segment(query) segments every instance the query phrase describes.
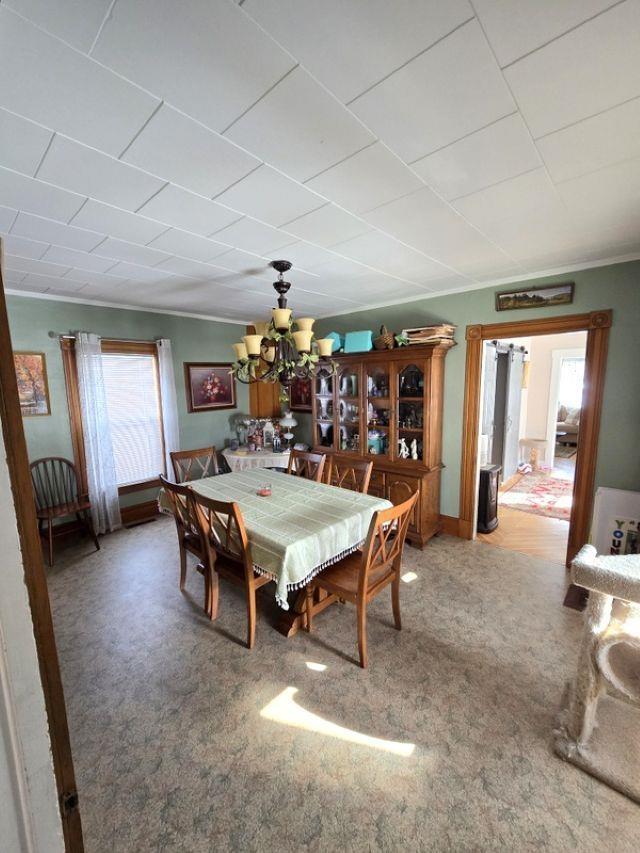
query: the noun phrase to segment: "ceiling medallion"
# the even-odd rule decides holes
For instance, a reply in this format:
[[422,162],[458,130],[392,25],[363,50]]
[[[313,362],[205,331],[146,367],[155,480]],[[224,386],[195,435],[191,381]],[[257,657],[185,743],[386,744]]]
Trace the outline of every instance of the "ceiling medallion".
[[[314,319],[306,317],[293,321],[291,309],[287,307],[287,294],[291,286],[290,282],[284,280],[284,274],[292,268],[291,262],[284,260],[275,260],[269,264],[278,274],[278,280],[272,284],[278,295],[278,307],[273,309],[271,321],[254,323],[255,333],[243,336],[242,342],[233,345],[236,356],[232,371],[239,381],[249,385],[258,382],[281,383],[283,390],[283,402],[288,399],[290,386],[294,379],[308,380],[315,376],[327,376],[335,373],[336,366],[331,357],[333,342],[331,338],[315,339],[313,332]],[[296,331],[291,330],[295,322]]]

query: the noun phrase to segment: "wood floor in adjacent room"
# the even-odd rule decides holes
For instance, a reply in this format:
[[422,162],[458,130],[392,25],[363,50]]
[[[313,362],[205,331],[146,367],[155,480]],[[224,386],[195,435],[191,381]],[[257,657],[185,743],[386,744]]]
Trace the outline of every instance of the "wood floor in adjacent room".
[[486,534],[477,533],[478,541],[490,544],[501,548],[565,564],[569,525],[567,521],[533,514],[504,506],[499,506],[499,525],[493,532]]
[[255,649],[245,649],[246,613],[243,591],[221,582],[219,618],[211,623],[202,612],[203,580],[191,564],[184,595],[178,589],[179,572],[175,525],[166,519],[103,537],[100,553],[84,540],[58,550],[55,567],[47,574],[66,699],[87,853],[267,851],[507,851],[637,851],[640,823],[639,806],[553,754],[553,730],[565,683],[575,670],[582,615],[562,607],[564,575],[549,561],[443,535],[421,550],[405,548],[401,594],[403,630],[394,630],[390,595],[379,595],[368,608],[369,669],[358,668],[355,608],[336,604],[315,619],[313,632],[286,639],[270,627],[277,614],[272,583],[262,588]]

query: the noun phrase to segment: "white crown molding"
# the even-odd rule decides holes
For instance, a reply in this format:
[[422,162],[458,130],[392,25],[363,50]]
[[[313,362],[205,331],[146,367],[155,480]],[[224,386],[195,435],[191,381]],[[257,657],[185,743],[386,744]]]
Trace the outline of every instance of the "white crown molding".
[[248,320],[236,320],[217,316],[149,307],[143,307],[97,300],[84,299],[80,297],[67,296],[29,291],[24,291],[8,288],[4,290],[7,295],[30,298],[73,303],[99,307],[114,308],[125,310],[174,316],[245,326],[253,322]]

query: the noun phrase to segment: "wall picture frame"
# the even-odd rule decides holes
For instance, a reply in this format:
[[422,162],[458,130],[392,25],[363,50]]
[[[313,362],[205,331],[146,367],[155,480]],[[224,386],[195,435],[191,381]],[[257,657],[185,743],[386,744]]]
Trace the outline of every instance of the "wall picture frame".
[[573,303],[574,290],[575,286],[574,281],[566,283],[522,288],[499,292],[495,294],[495,303],[496,311],[515,310],[542,307],[552,307]]
[[47,416],[51,414],[50,401],[46,361],[46,356],[44,352],[25,351],[14,351],[14,362],[21,413],[23,417],[42,416]]
[[303,379],[296,377],[291,383],[289,395],[289,407],[290,411],[309,412],[312,410],[312,388],[310,379]]
[[190,362],[184,364],[185,389],[187,400],[187,408],[189,413],[228,409],[236,408],[235,376],[231,373],[232,363]]

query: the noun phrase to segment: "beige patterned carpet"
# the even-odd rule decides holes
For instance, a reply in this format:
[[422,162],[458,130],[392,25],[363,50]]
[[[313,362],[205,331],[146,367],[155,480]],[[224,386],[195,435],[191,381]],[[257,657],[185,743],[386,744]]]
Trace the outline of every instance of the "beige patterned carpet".
[[171,520],[163,520],[104,538],[100,554],[83,541],[65,549],[50,575],[50,588],[70,721],[87,852],[125,853],[148,851],[519,851],[636,851],[640,834],[640,807],[553,755],[551,731],[565,680],[574,666],[581,616],[562,608],[564,570],[560,566],[479,543],[441,537],[420,552],[408,547],[404,569],[418,576],[402,588],[403,631],[393,630],[390,603],[384,593],[369,608],[370,669],[362,671],[354,663],[356,634],[353,608],[337,605],[316,618],[314,634],[285,639],[269,626],[275,615],[270,584],[266,586],[253,653],[237,643],[246,630],[242,592],[223,585],[218,622],[210,623],[201,615],[202,577],[190,571],[187,595],[179,594],[175,532]]

